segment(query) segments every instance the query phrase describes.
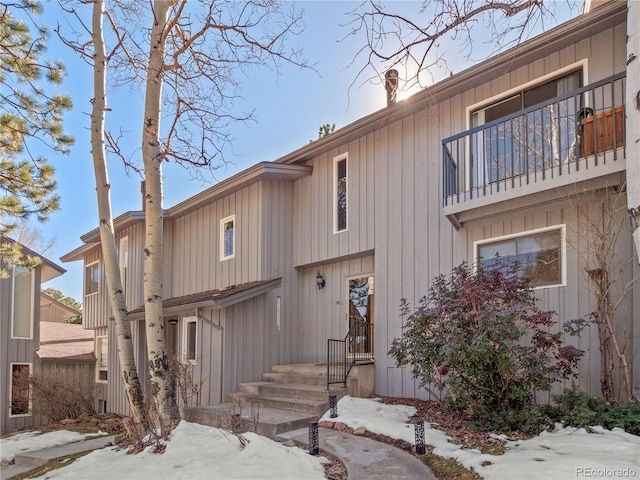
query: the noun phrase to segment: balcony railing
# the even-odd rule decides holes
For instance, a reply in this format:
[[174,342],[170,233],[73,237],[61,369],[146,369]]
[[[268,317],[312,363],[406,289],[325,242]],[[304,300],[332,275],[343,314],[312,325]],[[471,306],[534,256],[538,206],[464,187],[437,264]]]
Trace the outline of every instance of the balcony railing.
[[[505,191],[545,182],[563,175],[569,177],[582,169],[597,169],[609,162],[616,161],[621,152],[617,149],[624,146],[625,98],[625,72],[606,79],[467,131],[443,140],[443,205],[446,207],[468,202],[473,206],[473,201]],[[545,185],[538,185],[541,191]],[[597,170],[592,175],[599,175]],[[549,188],[556,186],[550,183]]]

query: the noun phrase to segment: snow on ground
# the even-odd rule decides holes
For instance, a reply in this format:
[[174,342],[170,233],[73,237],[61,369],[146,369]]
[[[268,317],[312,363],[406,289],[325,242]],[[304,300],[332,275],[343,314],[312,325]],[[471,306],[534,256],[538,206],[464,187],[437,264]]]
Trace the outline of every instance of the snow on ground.
[[134,456],[114,447],[97,450],[77,460],[69,466],[48,473],[40,479],[92,480],[117,479],[137,480],[166,480],[265,479],[293,479],[325,480],[323,464],[327,459],[310,455],[305,451],[296,447],[287,447],[254,433],[243,434],[249,442],[243,449],[236,437],[219,429],[182,421],[172,433],[163,454],[154,454],[148,449]]
[[[165,454],[157,455],[147,450],[134,456],[114,447],[94,451],[66,467],[50,472],[40,479],[99,480],[114,478],[130,480],[229,479],[309,479],[324,480],[323,458],[315,457],[296,447],[287,447],[253,433],[244,434],[249,442],[243,450],[237,438],[218,429],[182,421],[174,431],[166,445]],[[425,422],[425,441],[434,447],[434,454],[456,459],[466,467],[474,469],[487,480],[536,480],[543,479],[566,480],[580,478],[640,478],[640,438],[618,429],[610,431],[594,426],[595,433],[589,434],[583,429],[557,427],[554,432],[547,432],[526,441],[507,441],[505,455],[493,456],[449,442],[450,437]],[[346,397],[338,402],[338,418],[330,419],[328,413],[321,419],[342,422],[353,428],[363,427],[372,432],[415,443],[414,424],[406,422],[416,412],[412,406],[388,405],[375,400]],[[39,435],[35,432],[20,433],[0,440],[1,461],[10,461],[16,454],[80,440],[85,436],[65,430]]]
[[0,439],[0,458],[2,464],[9,463],[14,459],[15,455],[42,449],[79,441],[89,436],[95,436],[97,433],[83,434],[64,430],[40,434],[40,431],[32,431],[17,433],[9,437]]
[[[504,480],[516,478],[520,480],[595,478],[640,478],[640,437],[629,434],[620,429],[609,431],[601,427],[594,427],[595,433],[590,434],[583,429],[563,428],[558,424],[554,432],[545,432],[527,441],[510,441],[506,443],[507,450],[504,455],[497,456],[484,454],[474,449],[464,449],[460,446],[449,442],[450,437],[425,422],[425,443],[434,446],[434,454],[455,459],[468,468],[472,468],[487,480]],[[345,423],[352,428],[365,427],[370,431],[415,444],[415,435],[413,423],[406,423],[415,412],[413,407],[384,404],[373,399],[354,398],[346,396],[338,401],[338,417],[330,419],[328,413],[321,419]]]

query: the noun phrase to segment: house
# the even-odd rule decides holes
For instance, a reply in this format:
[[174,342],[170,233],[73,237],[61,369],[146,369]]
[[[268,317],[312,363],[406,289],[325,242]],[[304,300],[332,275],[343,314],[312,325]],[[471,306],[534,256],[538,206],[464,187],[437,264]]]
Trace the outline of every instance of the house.
[[55,322],[59,323],[79,317],[82,313],[60,302],[50,295],[44,292],[40,292],[40,318],[42,322]]
[[[363,353],[375,362],[375,393],[388,396],[428,398],[407,368],[397,368],[387,351],[403,330],[397,307],[402,297],[414,304],[427,292],[433,279],[465,261],[471,264],[496,254],[519,259],[532,280],[542,309],[557,311],[559,323],[591,314],[596,303],[585,271],[593,264],[593,253],[585,243],[583,211],[595,218],[601,194],[623,190],[627,155],[625,147],[626,4],[618,1],[603,3],[588,13],[357,121],[272,162],[259,163],[165,211],[164,308],[168,348],[193,365],[194,376],[203,382],[199,405],[222,403],[239,383],[258,381],[277,364],[327,364],[332,341],[346,341],[348,359]],[[63,261],[84,261],[84,327],[95,331],[97,348],[115,351],[115,340],[106,293],[98,229],[81,236],[83,244],[63,257]],[[138,363],[144,364],[142,272],[144,211],[129,211],[114,220]],[[614,321],[628,345],[635,389],[640,385],[640,286],[636,286],[621,302]],[[599,348],[596,328],[589,328],[574,344],[585,351],[577,380],[581,389],[599,395]],[[106,383],[105,402],[109,411],[127,413],[122,384],[117,379],[117,359],[112,355],[100,376]],[[633,258],[631,235],[625,230],[614,247],[621,258]],[[636,258],[625,263],[620,273],[623,282],[640,275]],[[366,326],[362,333],[347,335],[351,325]],[[625,222],[625,211],[614,213]]]
[[[33,412],[31,387],[28,381],[28,376],[39,370],[39,360],[37,354],[40,344],[41,333],[40,320],[40,285],[63,274],[66,270],[26,247],[22,247],[23,254],[41,258],[40,265],[32,269],[17,266],[9,269],[5,264],[1,266],[10,273],[7,278],[0,278],[0,336],[2,343],[0,350],[0,372],[1,370],[0,403],[2,410],[0,417],[0,434],[19,429],[37,426],[46,422],[46,418]],[[9,238],[1,237],[0,242],[13,242]]]

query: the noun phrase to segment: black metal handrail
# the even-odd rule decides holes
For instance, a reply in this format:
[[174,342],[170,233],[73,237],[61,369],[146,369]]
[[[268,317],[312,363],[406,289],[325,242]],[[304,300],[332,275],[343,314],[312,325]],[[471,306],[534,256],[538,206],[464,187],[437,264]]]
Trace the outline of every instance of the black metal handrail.
[[624,144],[624,114],[626,74],[623,72],[608,78],[455,135],[443,140],[443,206],[491,194],[498,191],[540,181],[591,166],[587,159],[591,158],[591,165],[596,166],[604,151],[613,150],[613,160],[617,159],[616,148]]
[[374,352],[373,324],[361,321],[351,321],[350,328],[344,339],[328,339],[327,344],[327,391],[332,384],[342,384],[346,386],[346,380],[351,369],[356,363],[364,361],[371,361],[374,356]]

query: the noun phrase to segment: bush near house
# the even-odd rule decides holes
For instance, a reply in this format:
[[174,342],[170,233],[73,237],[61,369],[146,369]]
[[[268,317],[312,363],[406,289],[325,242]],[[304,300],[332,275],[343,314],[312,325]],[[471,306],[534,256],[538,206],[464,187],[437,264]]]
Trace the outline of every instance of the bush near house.
[[[496,414],[505,424],[505,428],[513,429],[513,423],[523,423],[522,414],[527,417],[526,422],[539,426],[543,416],[531,409],[534,390],[550,390],[552,383],[573,376],[582,351],[562,343],[563,332],[554,328],[553,312],[539,309],[528,279],[518,276],[518,264],[508,264],[497,257],[493,268],[474,270],[465,263],[455,268],[449,276],[440,275],[434,281],[427,296],[423,297],[413,312],[406,300],[401,300],[401,315],[405,322],[402,337],[395,339],[389,352],[399,366],[411,366],[414,377],[420,379],[421,385],[444,400],[449,407],[464,410],[479,420],[487,417],[496,424]],[[570,334],[577,334],[574,324],[565,329]]]

